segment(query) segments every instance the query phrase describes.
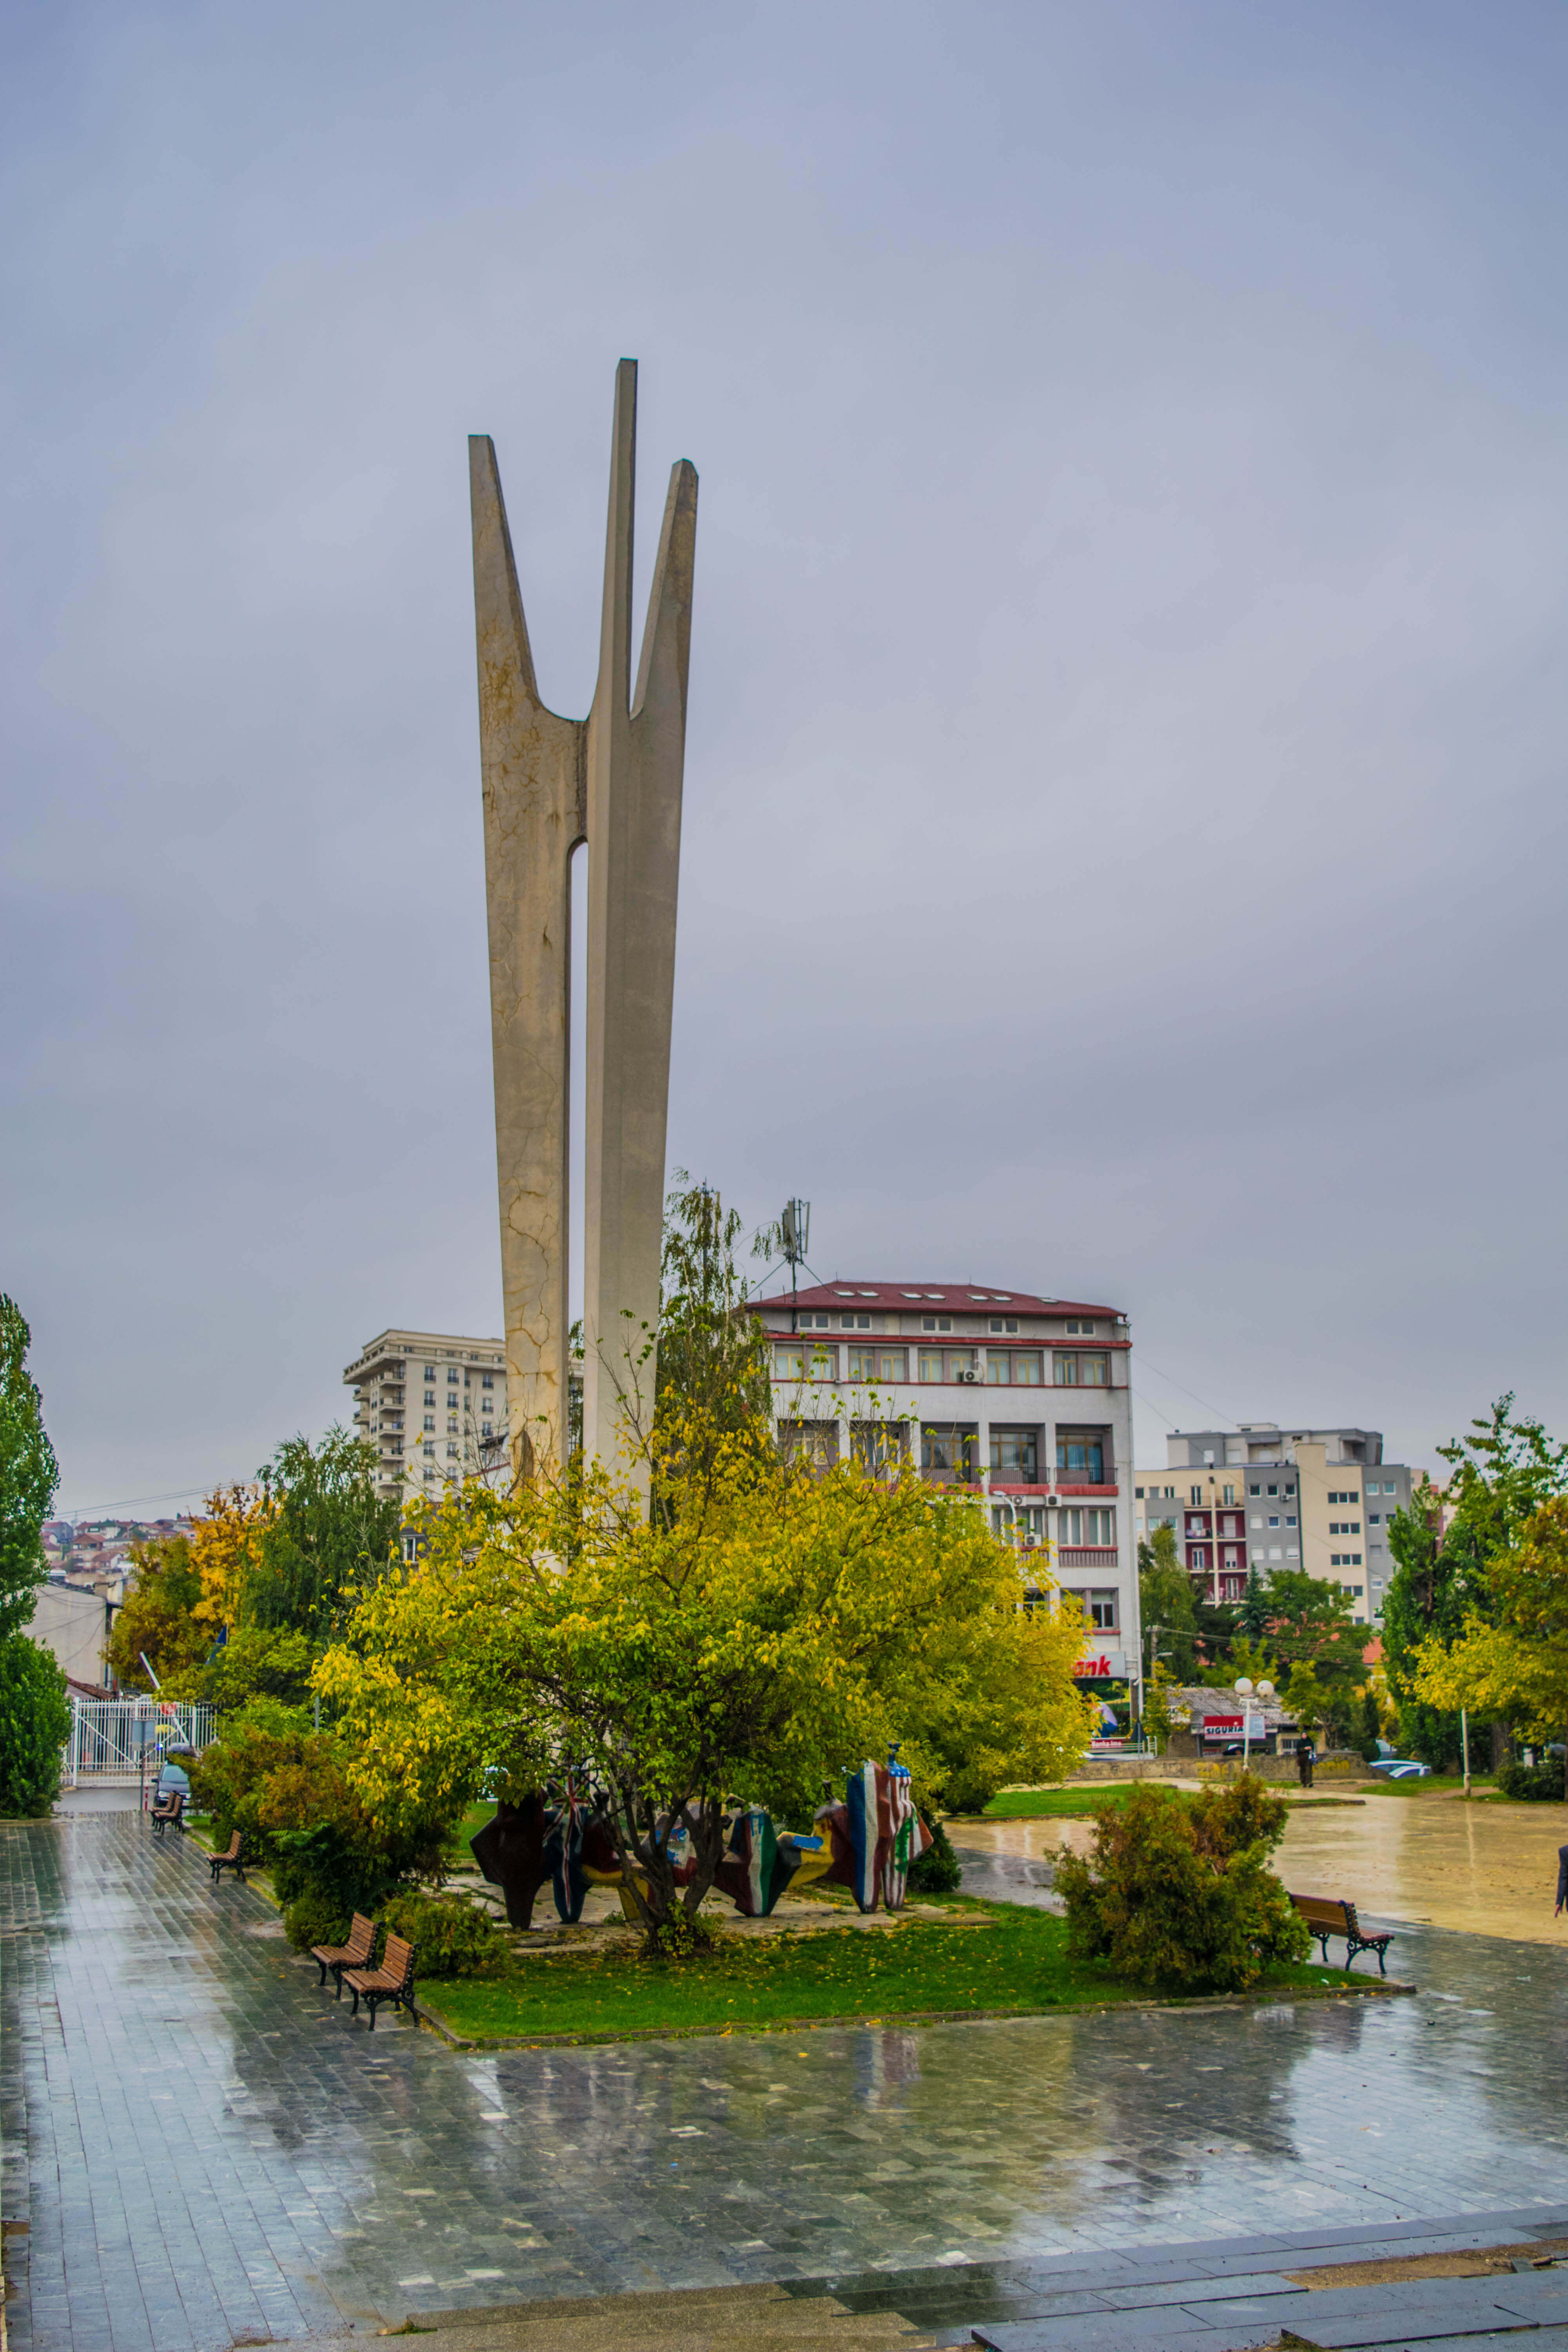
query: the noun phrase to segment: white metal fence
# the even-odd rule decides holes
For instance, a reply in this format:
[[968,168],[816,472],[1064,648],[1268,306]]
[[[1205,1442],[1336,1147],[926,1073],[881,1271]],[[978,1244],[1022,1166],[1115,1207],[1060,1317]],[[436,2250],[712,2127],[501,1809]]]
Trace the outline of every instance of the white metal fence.
[[72,1723],[63,1757],[63,1785],[74,1789],[86,1782],[95,1785],[155,1780],[163,1753],[176,1746],[203,1749],[215,1737],[215,1708],[207,1703],[181,1704],[145,1696],[110,1700],[84,1700],[71,1694]]

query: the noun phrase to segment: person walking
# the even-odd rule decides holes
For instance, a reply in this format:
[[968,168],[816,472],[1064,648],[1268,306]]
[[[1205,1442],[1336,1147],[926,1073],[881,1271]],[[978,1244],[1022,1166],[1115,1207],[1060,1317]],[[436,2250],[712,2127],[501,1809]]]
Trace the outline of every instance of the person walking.
[[1316,1749],[1311,1738],[1308,1737],[1300,1741],[1296,1751],[1300,1782],[1302,1789],[1310,1789],[1313,1784],[1313,1770],[1316,1759]]
[[1568,1905],[1568,1844],[1559,1848],[1559,1867],[1554,1916],[1561,1916]]

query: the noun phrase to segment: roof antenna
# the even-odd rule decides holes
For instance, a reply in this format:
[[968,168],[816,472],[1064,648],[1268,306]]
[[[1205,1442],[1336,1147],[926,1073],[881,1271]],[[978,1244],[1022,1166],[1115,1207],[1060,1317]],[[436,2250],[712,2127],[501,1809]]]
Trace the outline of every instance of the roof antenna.
[[810,1202],[798,1198],[793,1198],[785,1203],[781,1221],[781,1234],[784,1255],[790,1267],[792,1285],[792,1332],[798,1332],[798,1267],[806,1256],[809,1234]]

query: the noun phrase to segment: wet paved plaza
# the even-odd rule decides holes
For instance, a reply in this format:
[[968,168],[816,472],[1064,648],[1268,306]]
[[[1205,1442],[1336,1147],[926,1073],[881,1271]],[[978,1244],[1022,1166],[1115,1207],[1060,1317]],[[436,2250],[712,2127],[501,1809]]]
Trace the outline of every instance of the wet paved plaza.
[[1568,2189],[1568,1939],[1535,1944],[1415,1927],[1399,1934],[1390,1966],[1423,1988],[1412,2000],[1145,2013],[905,2031],[868,2028],[468,2057],[388,2016],[372,2038],[289,1951],[263,1897],[236,1885],[214,1890],[198,1848],[153,1840],[139,1815],[110,1813],[0,1829],[5,2216],[31,2225],[7,2242],[18,2352],[182,2352],[358,2322],[366,2331],[405,2315],[533,2296],[830,2275],[1218,2237],[1563,2204]]

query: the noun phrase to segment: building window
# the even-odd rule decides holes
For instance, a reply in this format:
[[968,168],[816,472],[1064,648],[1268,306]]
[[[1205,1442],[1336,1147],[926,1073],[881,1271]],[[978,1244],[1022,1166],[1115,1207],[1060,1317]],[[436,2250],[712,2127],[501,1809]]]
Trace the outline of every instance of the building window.
[[838,1459],[838,1427],[837,1422],[822,1421],[784,1420],[778,1423],[779,1443],[785,1458],[793,1462],[803,1461],[816,1468],[827,1469],[836,1465]]
[[920,1379],[923,1381],[967,1384],[975,1379],[977,1371],[977,1351],[971,1348],[939,1349],[922,1347],[920,1351]]
[[481,1384],[483,1389],[488,1390],[493,1389],[493,1374],[488,1372],[481,1375]]
[[1246,1580],[1243,1575],[1233,1574],[1221,1576],[1221,1596],[1224,1601],[1233,1601],[1241,1600],[1245,1596]]
[[1026,1549],[1037,1547],[1045,1538],[1045,1511],[1042,1506],[1004,1504],[994,1507],[992,1513],[993,1532],[1001,1540],[1018,1543]]
[[952,1329],[952,1317],[927,1315],[922,1318],[922,1328],[927,1331],[939,1332],[946,1332]]
[[1018,1319],[1015,1318],[990,1318],[990,1331],[994,1334],[1016,1334],[1019,1328]]
[[869,1422],[861,1420],[850,1423],[851,1457],[869,1473],[878,1474],[897,1470],[909,1456],[908,1425],[900,1422]]
[[1066,1331],[1069,1335],[1091,1338],[1095,1335],[1095,1325],[1092,1320],[1068,1319],[1065,1325]]
[[458,1455],[458,1447],[454,1443],[448,1443],[447,1446],[447,1454],[448,1459],[456,1459]]
[[423,1444],[423,1454],[428,1457],[433,1457],[436,1451],[435,1443],[427,1442]]
[[871,1327],[871,1318],[869,1314],[847,1313],[840,1314],[839,1324],[841,1328],[847,1330],[869,1330]]
[[1108,1358],[1102,1354],[1072,1354],[1058,1352],[1054,1358],[1054,1381],[1058,1386],[1109,1386]]
[[424,1392],[423,1402],[426,1407],[435,1407],[437,1401],[436,1392],[432,1390]]
[[906,1349],[869,1346],[859,1346],[849,1349],[848,1377],[851,1381],[874,1381],[900,1382],[908,1380],[908,1352]]
[[1035,1351],[1005,1349],[988,1349],[987,1354],[987,1379],[990,1385],[1042,1385],[1043,1359],[1041,1353]]
[[423,1427],[426,1432],[434,1433],[436,1426],[436,1422],[434,1414],[425,1414],[423,1418]]
[[990,1432],[990,1466],[992,1476],[1010,1484],[1034,1485],[1038,1483],[1037,1449],[1037,1432],[1032,1428],[1008,1428],[993,1425]]
[[952,1424],[925,1424],[921,1430],[921,1472],[935,1484],[955,1483],[970,1485],[977,1483],[975,1433]]
[[1251,1483],[1248,1487],[1248,1494],[1250,1497],[1256,1498],[1260,1496],[1262,1487],[1257,1483]]
[[1195,1573],[1206,1573],[1208,1570],[1208,1559],[1206,1549],[1201,1546],[1189,1548],[1188,1564],[1190,1571]]
[[1115,1631],[1117,1624],[1117,1608],[1118,1595],[1114,1589],[1089,1590],[1087,1595],[1087,1610],[1088,1621],[1091,1626],[1100,1631]]
[[434,1381],[437,1378],[437,1368],[433,1365],[426,1364],[424,1369],[423,1376],[426,1381]]
[[1104,1441],[1099,1436],[1058,1432],[1057,1446],[1057,1469],[1058,1481],[1092,1485],[1104,1485]]
[[1278,1484],[1269,1484],[1267,1490],[1269,1498],[1277,1498],[1279,1492]]
[[1115,1548],[1115,1510],[1112,1507],[1082,1508],[1072,1507],[1063,1508],[1058,1515],[1058,1535],[1059,1543],[1068,1547],[1088,1546]]
[[1142,1486],[1135,1486],[1134,1492],[1136,1499],[1141,1501],[1144,1499],[1144,1488]]
[[773,1377],[779,1381],[836,1380],[837,1376],[837,1347],[818,1342],[793,1342],[774,1346],[773,1354]]

